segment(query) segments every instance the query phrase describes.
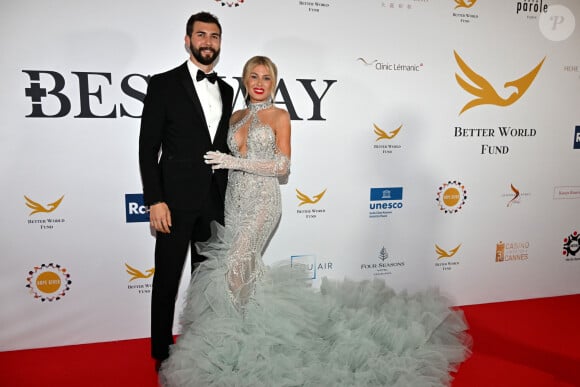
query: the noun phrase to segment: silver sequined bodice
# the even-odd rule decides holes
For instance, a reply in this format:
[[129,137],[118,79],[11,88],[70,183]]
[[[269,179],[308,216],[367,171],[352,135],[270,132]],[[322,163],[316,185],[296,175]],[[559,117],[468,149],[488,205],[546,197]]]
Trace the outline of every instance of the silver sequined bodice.
[[[266,243],[272,234],[281,216],[281,204],[279,182],[277,176],[264,176],[238,170],[230,170],[225,201],[225,222],[226,230],[232,233],[233,241],[227,256],[228,273],[227,280],[233,302],[238,306],[243,306],[252,295],[254,282],[262,275],[264,267],[261,256]],[[242,119],[231,126],[228,135],[228,144],[233,156],[256,160],[274,160],[277,154],[276,141],[275,135],[271,127],[260,121],[257,113],[261,110],[269,108],[273,105],[267,102],[258,104],[251,104],[246,115]],[[247,125],[247,153],[242,156],[235,138],[236,132]]]

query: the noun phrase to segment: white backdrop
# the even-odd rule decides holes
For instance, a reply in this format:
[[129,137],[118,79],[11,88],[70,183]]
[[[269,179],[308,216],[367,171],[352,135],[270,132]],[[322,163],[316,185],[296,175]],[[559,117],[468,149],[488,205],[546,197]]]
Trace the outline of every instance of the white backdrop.
[[[575,0],[552,2],[489,0],[458,2],[451,0],[284,1],[270,0],[172,2],[162,5],[136,0],[88,2],[22,0],[1,3],[0,165],[2,214],[0,239],[3,267],[0,276],[0,351],[144,337],[149,336],[149,309],[154,240],[139,202],[141,186],[137,160],[139,121],[147,76],[173,68],[188,58],[183,43],[186,19],[201,9],[217,14],[224,28],[221,59],[216,69],[236,90],[243,63],[254,54],[268,55],[277,63],[282,80],[275,102],[292,112],[292,173],[283,187],[283,219],[265,254],[264,261],[292,260],[310,263],[315,286],[321,277],[367,279],[379,276],[397,290],[438,287],[458,305],[580,293],[580,174],[580,32],[578,27],[580,4]],[[461,112],[466,104],[481,97],[481,103]],[[474,86],[461,87],[457,77]],[[182,292],[190,276],[184,274]]]

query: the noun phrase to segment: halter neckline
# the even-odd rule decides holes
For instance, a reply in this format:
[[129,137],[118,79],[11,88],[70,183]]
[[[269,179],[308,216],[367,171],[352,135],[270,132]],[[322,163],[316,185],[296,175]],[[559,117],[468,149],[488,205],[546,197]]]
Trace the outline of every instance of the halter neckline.
[[250,102],[248,102],[248,108],[250,111],[255,113],[262,110],[269,108],[273,106],[273,102],[270,100],[266,100],[268,101],[254,103]]

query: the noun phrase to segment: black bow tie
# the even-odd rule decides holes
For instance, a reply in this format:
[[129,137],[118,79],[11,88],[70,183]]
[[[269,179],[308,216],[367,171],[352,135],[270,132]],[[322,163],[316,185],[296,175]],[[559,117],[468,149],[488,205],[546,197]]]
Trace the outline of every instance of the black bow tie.
[[207,74],[200,70],[198,70],[196,76],[196,80],[199,81],[204,80],[202,79],[207,78],[208,81],[213,84],[214,83],[217,81],[218,77],[216,72],[214,72]]

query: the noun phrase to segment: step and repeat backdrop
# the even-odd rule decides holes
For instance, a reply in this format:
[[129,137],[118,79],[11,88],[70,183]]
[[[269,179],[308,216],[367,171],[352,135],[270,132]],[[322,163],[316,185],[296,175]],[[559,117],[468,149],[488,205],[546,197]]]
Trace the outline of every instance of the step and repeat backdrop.
[[[382,279],[399,292],[439,288],[456,306],[580,293],[580,27],[580,3],[575,0],[336,0],[306,1],[290,0],[174,1],[168,4],[132,0],[89,2],[23,0],[1,4],[0,168],[1,190],[0,351],[148,337],[154,241],[143,202],[137,155],[142,102],[150,76],[181,64],[189,57],[184,44],[185,24],[190,15],[202,10],[216,14],[223,25],[222,53],[216,70],[236,91],[235,109],[244,107],[239,81],[243,64],[253,55],[267,55],[278,65],[280,78],[274,102],[292,117],[292,172],[282,184],[283,218],[263,257],[267,264],[282,260],[308,264],[314,287],[324,277],[361,280]],[[181,309],[190,271],[185,268],[177,309]]]

